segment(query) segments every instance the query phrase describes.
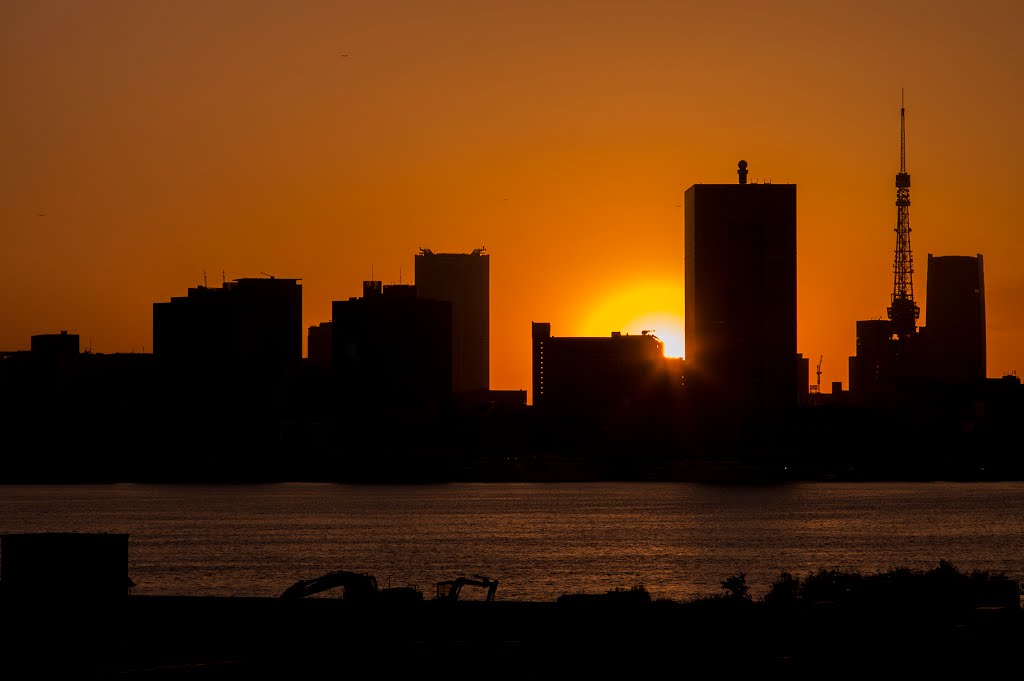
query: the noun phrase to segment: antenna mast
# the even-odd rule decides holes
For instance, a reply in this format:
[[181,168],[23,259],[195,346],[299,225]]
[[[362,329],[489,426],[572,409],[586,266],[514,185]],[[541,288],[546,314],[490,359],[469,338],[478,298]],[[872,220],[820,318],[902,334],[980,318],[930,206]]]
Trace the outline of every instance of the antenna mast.
[[894,280],[891,304],[886,310],[891,324],[892,333],[902,340],[913,336],[920,310],[914,301],[913,286],[913,260],[910,243],[910,223],[909,219],[910,193],[910,176],[906,171],[905,110],[901,91],[900,153],[900,169],[896,176],[896,204],[897,208],[896,243],[893,272]]

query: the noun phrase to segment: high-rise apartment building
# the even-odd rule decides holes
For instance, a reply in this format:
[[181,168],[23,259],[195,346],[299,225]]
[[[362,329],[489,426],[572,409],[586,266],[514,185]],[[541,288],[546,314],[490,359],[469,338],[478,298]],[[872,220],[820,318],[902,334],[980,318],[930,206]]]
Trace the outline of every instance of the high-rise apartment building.
[[486,394],[489,389],[489,255],[481,248],[468,253],[436,253],[424,248],[415,256],[415,285],[418,298],[448,301],[452,306],[452,390],[457,393],[473,392]]
[[378,281],[364,282],[363,297],[332,302],[331,340],[333,349],[331,361],[344,402],[351,405],[363,404],[370,410],[409,406],[440,405],[451,396],[451,304],[446,301],[418,298],[415,285],[383,285]]
[[302,287],[295,278],[244,278],[225,282],[221,288],[190,287],[185,297],[174,297],[168,302],[156,302],[153,307],[153,352],[158,363],[165,368],[217,373],[230,372],[248,377],[282,376],[296,369],[302,359]]

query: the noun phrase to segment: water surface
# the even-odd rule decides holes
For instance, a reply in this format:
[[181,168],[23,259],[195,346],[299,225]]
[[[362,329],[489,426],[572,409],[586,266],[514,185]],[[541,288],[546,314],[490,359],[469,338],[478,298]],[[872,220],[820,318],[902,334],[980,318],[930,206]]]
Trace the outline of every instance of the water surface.
[[129,571],[137,594],[248,596],[275,596],[297,580],[340,569],[371,573],[383,586],[414,585],[432,597],[435,582],[461,575],[481,574],[499,580],[499,600],[553,600],[563,593],[600,592],[642,584],[657,598],[684,599],[721,592],[720,581],[743,572],[756,598],[785,570],[799,577],[824,567],[870,573],[900,567],[929,570],[944,558],[962,570],[986,570],[1024,579],[1024,483],[806,483],[759,487],[735,487],[680,483],[478,483],[412,486],[369,486],[295,483],[227,486],[186,486],[127,484],[87,486],[0,485],[0,533],[41,532],[105,532],[129,534]]

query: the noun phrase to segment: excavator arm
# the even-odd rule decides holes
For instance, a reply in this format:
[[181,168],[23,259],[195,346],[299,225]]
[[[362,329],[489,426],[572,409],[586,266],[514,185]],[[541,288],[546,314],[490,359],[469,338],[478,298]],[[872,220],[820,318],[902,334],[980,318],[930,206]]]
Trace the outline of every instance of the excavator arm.
[[464,577],[459,577],[455,579],[442,581],[437,583],[437,599],[452,601],[458,601],[461,590],[464,586],[474,586],[486,589],[485,601],[490,602],[494,600],[495,595],[498,584],[498,580],[493,580],[481,575],[473,575],[473,578]]
[[376,580],[372,575],[341,570],[330,572],[317,578],[298,581],[283,592],[280,598],[302,598],[326,591],[333,588],[340,587],[344,589],[343,598],[347,600],[362,600],[374,597],[379,592]]

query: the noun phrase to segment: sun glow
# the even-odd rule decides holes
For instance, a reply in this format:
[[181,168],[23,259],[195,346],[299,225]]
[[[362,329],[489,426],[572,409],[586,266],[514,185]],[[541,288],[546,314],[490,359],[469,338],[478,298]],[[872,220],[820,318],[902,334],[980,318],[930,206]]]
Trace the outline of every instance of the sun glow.
[[631,320],[622,329],[623,333],[638,334],[646,330],[659,338],[663,342],[665,357],[683,357],[685,349],[684,344],[684,324],[682,319],[670,313],[656,312]]
[[658,337],[663,343],[666,357],[684,357],[685,351],[683,309],[684,293],[680,285],[653,283],[621,290],[603,300],[593,308],[585,323],[584,336],[606,336],[615,331],[638,335],[646,331]]

